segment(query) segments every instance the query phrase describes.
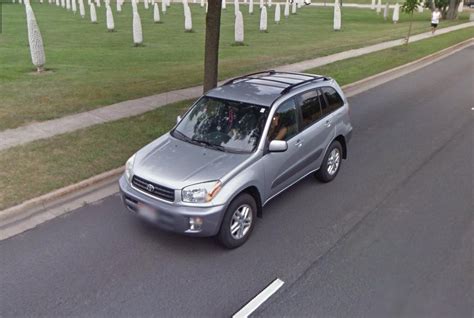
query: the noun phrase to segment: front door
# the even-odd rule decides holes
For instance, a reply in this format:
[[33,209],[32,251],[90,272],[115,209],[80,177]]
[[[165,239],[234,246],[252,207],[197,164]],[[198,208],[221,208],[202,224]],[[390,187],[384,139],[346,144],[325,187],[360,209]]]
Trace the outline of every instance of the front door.
[[263,160],[265,172],[265,185],[266,193],[265,197],[267,200],[280,192],[303,176],[303,170],[299,162],[302,152],[304,141],[298,133],[298,114],[295,99],[291,98],[280,105],[273,118],[267,139],[269,143],[272,140],[285,140],[288,144],[288,149],[284,152],[276,152],[268,153],[264,156]]

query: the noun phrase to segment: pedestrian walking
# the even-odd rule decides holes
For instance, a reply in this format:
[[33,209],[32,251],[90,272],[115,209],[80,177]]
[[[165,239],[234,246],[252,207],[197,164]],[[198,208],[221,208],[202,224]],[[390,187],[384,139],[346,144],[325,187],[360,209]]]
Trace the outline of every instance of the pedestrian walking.
[[431,27],[432,34],[434,34],[437,27],[439,23],[439,21],[441,17],[441,13],[438,8],[434,8],[436,9],[432,12]]

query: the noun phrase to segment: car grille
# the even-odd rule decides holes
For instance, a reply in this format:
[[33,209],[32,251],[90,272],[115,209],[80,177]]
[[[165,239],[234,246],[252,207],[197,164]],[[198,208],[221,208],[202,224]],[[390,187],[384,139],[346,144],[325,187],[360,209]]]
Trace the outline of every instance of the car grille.
[[132,180],[132,185],[142,191],[161,199],[168,200],[166,201],[174,202],[175,198],[174,190],[169,188],[164,187],[154,183],[146,180],[135,175]]

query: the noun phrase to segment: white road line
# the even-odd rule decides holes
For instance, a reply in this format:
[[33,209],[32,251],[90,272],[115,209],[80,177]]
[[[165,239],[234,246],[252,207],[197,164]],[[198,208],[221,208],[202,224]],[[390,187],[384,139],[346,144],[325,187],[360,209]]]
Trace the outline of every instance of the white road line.
[[283,286],[284,282],[278,278],[269,285],[263,290],[255,297],[236,313],[231,318],[246,318],[251,314],[260,306],[267,300]]

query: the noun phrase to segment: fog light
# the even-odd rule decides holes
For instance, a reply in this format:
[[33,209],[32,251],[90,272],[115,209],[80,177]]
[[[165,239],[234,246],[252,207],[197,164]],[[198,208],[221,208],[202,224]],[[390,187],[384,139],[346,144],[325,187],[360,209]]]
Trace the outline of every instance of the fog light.
[[201,227],[203,223],[203,219],[200,217],[190,217],[189,220],[189,230],[194,231],[201,231]]

